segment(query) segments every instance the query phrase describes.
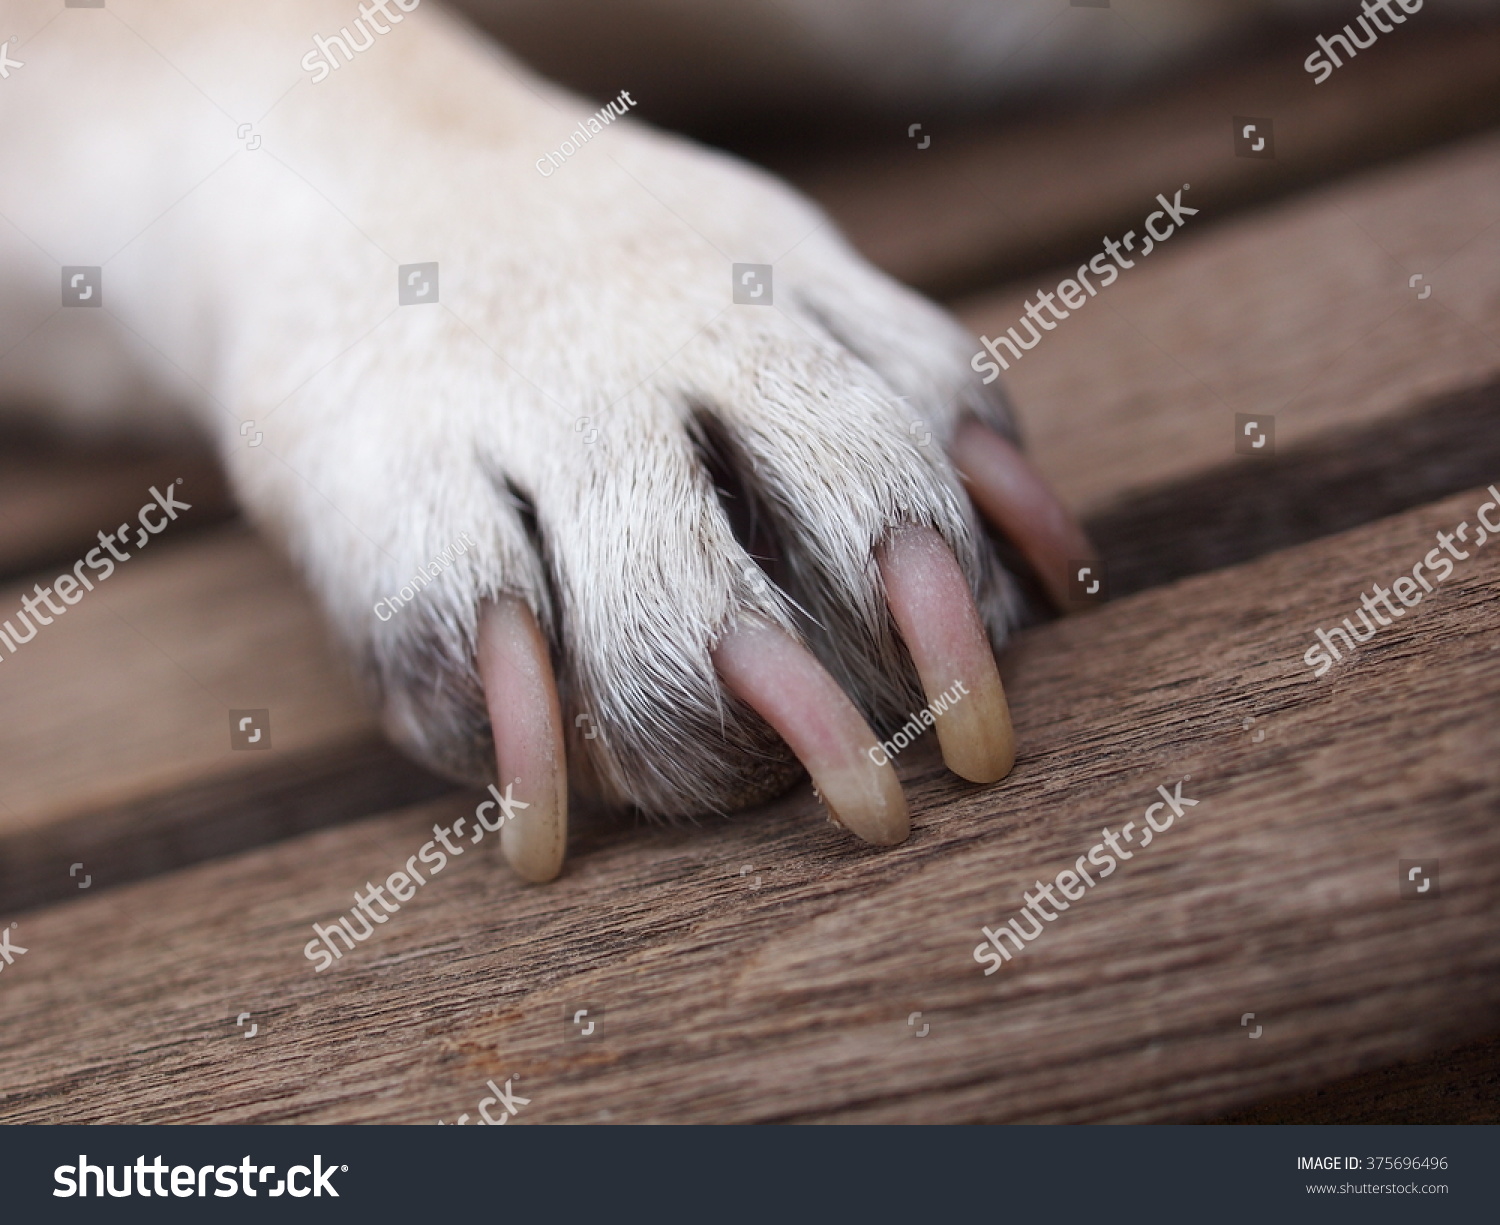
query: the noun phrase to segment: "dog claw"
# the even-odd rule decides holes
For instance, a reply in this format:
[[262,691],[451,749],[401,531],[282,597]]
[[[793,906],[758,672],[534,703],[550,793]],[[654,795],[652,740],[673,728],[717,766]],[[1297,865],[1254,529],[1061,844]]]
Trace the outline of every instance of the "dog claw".
[[869,751],[878,741],[847,695],[806,648],[781,629],[761,621],[745,619],[726,633],[712,653],[715,666],[728,689],[758,712],[783,739],[804,766],[835,821],[869,843],[886,846],[902,843],[909,834],[908,810],[899,782],[890,764],[877,765]]
[[940,535],[929,527],[908,526],[894,530],[877,550],[877,561],[883,578],[889,607],[919,674],[926,698],[935,708],[946,693],[941,714],[934,708],[935,726],[944,761],[950,770],[973,783],[993,783],[1009,774],[1015,759],[1014,734],[1006,699],[993,652],[967,582],[955,558]]
[[567,773],[560,704],[547,644],[528,605],[515,597],[503,597],[484,608],[479,622],[478,665],[494,736],[498,780],[502,788],[514,785],[515,813],[500,829],[502,849],[507,861],[526,881],[546,882],[558,876],[565,857],[567,829]]
[[1017,448],[988,427],[970,419],[957,428],[951,448],[951,458],[966,481],[971,496],[988,520],[1021,550],[1059,611],[1069,606],[1069,580],[1071,563],[1096,559],[1097,553],[1080,526]]

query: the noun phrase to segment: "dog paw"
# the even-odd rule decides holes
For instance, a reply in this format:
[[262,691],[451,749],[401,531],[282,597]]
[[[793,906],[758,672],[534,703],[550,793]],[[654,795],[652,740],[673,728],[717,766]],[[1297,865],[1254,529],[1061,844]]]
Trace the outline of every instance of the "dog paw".
[[[1023,600],[970,499],[1051,591],[1087,543],[1017,453],[1004,403],[970,369],[975,342],[945,314],[863,264],[816,209],[772,179],[724,158],[618,120],[560,165],[535,161],[567,128],[552,108],[493,145],[433,144],[417,117],[389,119],[381,163],[406,167],[399,207],[347,167],[336,210],[306,203],[293,248],[325,252],[316,273],[270,260],[278,291],[240,335],[235,414],[259,422],[266,445],[231,452],[231,470],[247,506],[296,556],[375,693],[391,736],[432,767],[472,783],[494,782],[521,801],[500,833],[508,857],[529,880],[553,877],[563,861],[569,788],[665,817],[729,811],[779,792],[805,767],[834,820],[879,845],[906,837],[907,808],[880,738],[909,722],[935,727],[945,762],[963,778],[990,783],[1008,772],[1015,750],[994,654],[1022,613]],[[437,265],[431,302],[391,303],[391,261],[363,252],[347,231],[350,217],[399,264],[417,255]],[[314,371],[288,393],[281,374],[290,366]]]

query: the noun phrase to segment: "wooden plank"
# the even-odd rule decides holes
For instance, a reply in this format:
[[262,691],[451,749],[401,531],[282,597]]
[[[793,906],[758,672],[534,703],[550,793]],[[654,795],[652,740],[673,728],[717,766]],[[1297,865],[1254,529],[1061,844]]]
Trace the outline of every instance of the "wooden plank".
[[[1099,539],[1116,595],[1249,558],[1431,500],[1500,472],[1500,304],[1491,291],[1500,270],[1500,230],[1489,225],[1500,190],[1500,138],[1487,137],[1259,216],[1182,235],[1108,288],[1013,367],[1007,379],[1037,460]],[[100,882],[118,883],[271,836],[375,811],[443,789],[376,741],[373,722],[328,655],[314,609],[289,574],[241,532],[180,541],[166,536],[19,655],[3,664],[0,805],[0,900],[17,907],[68,894],[73,862],[104,864]],[[274,755],[227,751],[228,709],[277,707]],[[1236,457],[1231,446],[1236,411],[1274,413],[1278,454],[1271,459]],[[965,318],[987,335],[1018,317],[1025,293],[1005,292],[975,305]],[[1435,292],[1421,300],[1400,274],[1407,265],[1428,268]],[[358,761],[361,787],[339,788],[336,764]],[[115,590],[131,593],[123,622],[105,614]],[[263,801],[281,815],[257,824],[251,805]],[[248,773],[286,765],[250,786]],[[15,608],[23,585],[15,586],[0,607]]]
[[[1168,185],[1191,182],[1196,203],[1219,216],[1500,122],[1494,63],[1500,60],[1500,23],[1473,26],[1410,28],[1350,62],[1320,88],[1302,67],[1312,35],[1245,63],[1214,63],[1134,99],[1097,98],[1092,106],[1061,99],[1027,117],[1005,117],[967,126],[915,113],[931,143],[923,150],[906,133],[907,117],[883,130],[877,144],[846,134],[838,144],[790,154],[767,150],[771,164],[820,201],[864,255],[893,275],[939,297],[967,293],[1096,251],[1102,235],[1139,225],[1143,204]],[[1236,157],[1231,138],[1235,115],[1272,119],[1274,158]]]
[[454,786],[408,760],[373,730],[340,738],[332,728],[327,736],[301,751],[283,752],[232,771],[208,770],[206,760],[186,764],[180,777],[104,806],[50,812],[47,823],[7,831],[0,839],[0,907],[12,912],[75,896],[81,887],[99,890],[450,792]]
[[1493,1037],[1427,1058],[1402,1062],[1328,1084],[1310,1092],[1266,1102],[1215,1121],[1226,1124],[1495,1124],[1500,1123],[1500,1037]]
[[[1500,985],[1493,916],[1500,901],[1500,775],[1490,723],[1500,689],[1500,545],[1473,553],[1442,586],[1321,680],[1302,661],[1315,629],[1351,613],[1361,591],[1409,570],[1432,546],[1489,497],[1474,492],[1234,569],[1175,583],[1024,634],[1004,664],[1021,749],[1014,775],[992,789],[961,785],[918,754],[900,760],[916,813],[912,840],[888,852],[858,847],[819,818],[806,790],[754,814],[693,829],[594,827],[580,836],[564,878],[545,889],[522,886],[499,866],[493,838],[427,881],[372,937],[322,975],[302,955],[314,922],[332,923],[366,882],[384,879],[473,803],[459,798],[346,826],[21,917],[14,940],[28,949],[0,983],[0,1119],[11,1122],[429,1122],[474,1112],[490,1078],[530,1098],[517,1121],[928,1121],[1199,1119],[1492,1032]],[[1053,876],[1181,779],[1199,805],[1084,896],[999,973],[987,978],[971,956],[982,927],[1013,915],[1031,881]],[[1402,900],[1398,861],[1439,861],[1437,896]],[[563,1016],[585,1005],[604,1009],[594,1038],[568,1040]],[[248,1041],[234,1020],[247,1010],[260,1028]]]
[[[79,859],[100,886],[243,845],[259,823],[259,839],[352,815],[378,810],[393,802],[447,790],[381,744],[375,718],[326,642],[326,632],[310,599],[285,567],[244,526],[220,527],[174,543],[174,523],[27,642],[0,663],[5,718],[0,722],[0,905],[19,907],[75,891],[68,870]],[[269,751],[233,751],[230,744],[230,710],[269,710]],[[0,589],[0,607],[11,620],[37,578],[49,584],[50,572]],[[328,776],[333,766],[360,771],[359,781],[340,790]],[[259,806],[254,821],[245,811],[252,800]]]
[[[1376,514],[1452,492],[1493,470],[1500,444],[1492,386],[1500,381],[1500,235],[1493,201],[1500,198],[1500,136],[1491,134],[1221,225],[1208,209],[1036,342],[1004,375],[1033,456],[1074,510],[1097,521],[1139,517],[1142,498],[1176,498],[1197,483],[1201,493],[1176,513],[1181,528],[1226,479],[1258,508],[1271,506],[1304,482],[1302,498],[1334,479],[1372,487],[1363,499]],[[1073,273],[1066,267],[974,301],[960,315],[978,334],[994,337],[1017,325],[1028,299]],[[1274,454],[1294,456],[1289,466],[1235,454],[1236,414],[1274,417]],[[1407,466],[1406,445],[1430,463]],[[1169,504],[1154,524],[1171,533]],[[1401,480],[1378,480],[1401,466]]]
[[118,443],[83,445],[8,425],[0,435],[0,578],[16,575],[54,563],[72,562],[95,543],[98,530],[112,531],[121,521],[133,521],[149,487],[180,476],[193,492],[194,514],[181,525],[186,532],[222,522],[234,512],[219,464],[206,448],[186,445],[177,447],[125,446]]
[[[557,892],[515,888],[486,847],[401,917],[413,925],[318,978],[296,950],[309,922],[335,916],[363,871],[383,876],[474,801],[459,797],[130,887],[125,882],[446,791],[385,748],[328,653],[304,596],[259,546],[229,535],[171,540],[125,570],[70,615],[6,665],[0,740],[0,907],[42,936],[0,983],[0,1050],[21,1051],[22,1075],[0,1093],[0,1117],[424,1119],[472,1108],[483,1077],[521,1072],[537,1118],[1202,1118],[1493,1029],[1496,966],[1473,932],[1495,897],[1493,841],[1474,814],[1495,804],[1495,776],[1462,720],[1494,697],[1494,667],[1473,640],[1492,625],[1493,570],[1444,588],[1471,620],[1378,641],[1322,703],[1289,696],[1297,681],[1265,672],[1266,619],[1305,614],[1357,567],[1322,547],[1170,589],[1028,637],[1006,665],[1028,768],[993,793],[956,787],[918,753],[905,764],[921,831],[894,856],[853,851],[817,823],[806,795],[699,833],[591,829]],[[1276,164],[1209,154],[1207,106],[1184,126],[1184,92],[1105,121],[1028,127],[1019,145],[942,135],[908,182],[877,159],[861,170],[870,223],[925,217],[889,234],[922,283],[959,288],[1003,268],[1032,267],[1137,223],[1158,171],[1190,167],[1199,222],[1026,357],[1009,377],[1039,455],[1103,543],[1117,594],[1242,560],[1467,487],[1498,472],[1494,209],[1497,143],[1484,139],[1226,226],[1239,205],[1490,116],[1473,84],[1496,50],[1479,39],[1451,45],[1441,73],[1385,70],[1384,93],[1341,74],[1346,114],[1313,113],[1222,78],[1217,98],[1277,121]],[[1210,799],[1240,824],[1231,836],[1195,832],[1054,931],[985,996],[953,964],[954,907],[992,922],[991,888],[1042,870],[1086,833],[1085,808],[1127,805],[1156,769],[1229,765],[1232,778]],[[133,514],[145,468],[90,462],[91,502],[16,451],[0,469],[0,570],[71,560],[100,524]],[[1418,836],[1459,864],[1459,894],[1401,945],[1375,868]],[[1278,457],[1240,461],[1227,444],[1233,411],[1277,412]],[[228,708],[272,707],[275,750],[226,756]],[[563,1043],[562,1011],[581,1001],[606,1003],[605,1043]],[[1237,991],[1267,1001],[1265,1047],[1215,1012]],[[975,327],[1015,320],[1031,283],[973,305]],[[1241,745],[1221,713],[1242,699],[1276,747]],[[1004,221],[955,195],[953,168],[1006,203]],[[1348,538],[1383,565],[1397,524]],[[1414,747],[1374,724],[1360,703],[1400,713]],[[242,1006],[267,1022],[248,1044],[231,1022]],[[104,1084],[66,1105],[68,1090],[96,1074]],[[72,905],[22,916],[21,909],[59,896]],[[915,1040],[908,1012],[923,1011],[932,1034]],[[1435,291],[1424,300],[1405,281],[1418,270]],[[90,891],[65,870],[82,860]]]
[[1236,460],[1160,488],[1129,492],[1087,518],[1087,529],[1107,562],[1109,589],[1115,597],[1230,565],[1343,530],[1379,516],[1416,507],[1483,481],[1500,470],[1500,385],[1500,380],[1361,424],[1340,428],[1283,448],[1265,460]]

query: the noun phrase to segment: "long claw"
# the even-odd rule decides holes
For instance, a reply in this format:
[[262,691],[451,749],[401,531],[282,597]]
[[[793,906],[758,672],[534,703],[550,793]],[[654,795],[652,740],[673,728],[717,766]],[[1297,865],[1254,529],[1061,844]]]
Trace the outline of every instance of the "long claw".
[[726,633],[712,653],[715,665],[727,688],[756,710],[779,734],[808,771],[835,820],[866,841],[883,846],[902,843],[910,833],[907,808],[900,784],[890,763],[878,764],[870,751],[877,743],[875,736],[845,693],[807,650],[778,627],[747,618]]
[[1036,572],[1058,610],[1068,609],[1070,562],[1095,559],[1098,554],[1072,515],[1064,508],[1042,478],[1014,445],[986,426],[970,419],[957,428],[950,450],[953,462],[968,483],[969,493],[992,524],[1016,544]]
[[877,551],[877,560],[883,577],[889,606],[914,662],[932,711],[943,758],[950,770],[971,782],[996,782],[1010,772],[1015,759],[1014,734],[1004,690],[990,645],[965,577],[941,535],[929,527],[912,526],[895,529]]
[[560,704],[547,646],[531,610],[519,598],[504,597],[482,610],[478,639],[478,664],[494,736],[500,789],[519,802],[510,807],[500,837],[507,861],[526,881],[549,882],[560,873],[565,854],[567,829],[567,774]]

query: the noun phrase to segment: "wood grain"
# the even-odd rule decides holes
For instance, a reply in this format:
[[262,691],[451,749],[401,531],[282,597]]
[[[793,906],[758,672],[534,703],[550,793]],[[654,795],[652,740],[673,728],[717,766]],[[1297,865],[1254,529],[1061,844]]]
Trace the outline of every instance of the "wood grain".
[[1493,1037],[1422,1059],[1408,1060],[1327,1084],[1309,1092],[1265,1102],[1214,1121],[1226,1124],[1495,1124],[1500,1123],[1500,1037]]
[[[1499,1028],[1500,777],[1490,727],[1500,684],[1494,551],[1486,552],[1333,675],[1314,681],[1299,661],[1313,628],[1350,613],[1367,583],[1410,568],[1500,472],[1500,136],[1485,136],[1243,216],[1242,206],[1493,117],[1496,31],[1364,57],[1309,101],[1272,64],[1187,84],[1134,108],[937,139],[928,158],[905,147],[824,166],[819,193],[887,267],[930,287],[989,286],[997,270],[1034,269],[1138,223],[1143,199],[1190,177],[1199,218],[1028,354],[1007,377],[1036,457],[1105,548],[1116,605],[1024,635],[1004,664],[1023,756],[1000,788],[957,785],[924,747],[900,763],[917,819],[912,842],[889,854],[855,847],[825,824],[805,790],[738,819],[678,831],[583,822],[565,879],[547,890],[518,886],[487,843],[433,881],[359,951],[322,976],[300,954],[310,934],[474,804],[385,747],[294,577],[242,528],[222,526],[222,491],[0,667],[0,917],[27,951],[0,979],[0,1118],[9,1121],[431,1121],[474,1110],[485,1080],[519,1075],[528,1121],[1307,1119],[1328,1081],[1349,1077],[1348,1111],[1380,1112],[1395,1060],[1421,1059]],[[109,519],[131,515],[156,456],[79,460],[15,448],[0,463],[0,573],[71,562]],[[990,980],[969,957],[981,926],[1014,914],[1021,887],[1057,871],[1184,774],[1205,804]],[[970,301],[963,317],[991,335],[1066,269]],[[1229,156],[1228,114],[1275,117],[1275,163]],[[271,708],[273,751],[230,752],[228,709]],[[1276,416],[1276,456],[1246,459],[1232,450],[1235,412]],[[1401,902],[1395,861],[1437,855],[1442,897]],[[597,1041],[565,1041],[563,1017],[586,1003],[605,1007]],[[0,614],[14,608],[44,570],[0,591]],[[261,1028],[247,1041],[233,1020],[245,1010]],[[1265,1029],[1257,1041],[1237,1021],[1252,1010]]]
[[133,521],[151,485],[180,477],[193,492],[194,515],[181,526],[188,532],[222,522],[234,513],[219,465],[207,447],[73,443],[7,422],[0,432],[0,579],[52,564],[72,563],[97,542],[95,532],[113,530],[121,521]]
[[[823,821],[805,791],[743,818],[681,830],[596,827],[579,836],[565,877],[545,889],[521,886],[497,864],[492,839],[430,881],[368,941],[322,975],[301,954],[313,922],[332,922],[364,883],[390,874],[474,801],[468,796],[345,826],[24,916],[15,939],[29,950],[0,982],[0,1118],[12,1122],[431,1122],[473,1112],[491,1077],[531,1098],[518,1121],[1131,1121],[1199,1119],[1493,1032],[1500,1009],[1500,951],[1492,932],[1500,891],[1500,776],[1491,720],[1500,692],[1500,545],[1475,553],[1450,580],[1328,676],[1316,680],[1300,659],[1314,629],[1350,613],[1361,590],[1403,572],[1487,497],[1477,491],[1246,565],[1145,593],[1025,634],[1004,662],[1021,751],[1014,775],[992,789],[962,785],[919,756],[900,762],[917,813],[912,840],[887,853],[859,848]],[[1033,880],[1054,874],[1185,776],[1184,794],[1202,804],[1097,887],[992,979],[970,958],[982,925],[1010,917]],[[1398,897],[1398,859],[1439,859],[1439,897],[1408,902]],[[564,1014],[586,1005],[604,1008],[596,1038],[568,1041]],[[245,1010],[260,1028],[248,1041],[233,1022]],[[1264,1027],[1258,1041],[1239,1022],[1247,1011]]]
[[[0,759],[7,765],[0,786],[0,905],[10,909],[76,891],[69,867],[81,859],[100,887],[239,846],[258,828],[260,838],[386,807],[399,796],[430,795],[444,789],[379,742],[376,719],[327,643],[326,631],[307,594],[260,540],[242,526],[215,528],[177,542],[173,524],[0,664]],[[231,751],[230,709],[270,710],[270,750]],[[0,590],[0,610],[11,619],[33,583],[24,580]],[[333,768],[355,768],[361,777],[340,790],[328,780]]]
[[[1013,367],[1008,381],[1038,464],[1089,521],[1118,595],[1243,560],[1403,510],[1485,480],[1500,464],[1500,230],[1491,225],[1500,188],[1500,137],[1486,137],[1272,211],[1181,237],[1109,288]],[[72,862],[107,864],[101,887],[251,844],[259,827],[268,838],[368,813],[444,789],[375,740],[374,722],[328,649],[316,610],[293,577],[242,529],[215,528],[189,540],[165,536],[4,665],[0,729],[0,902],[17,907],[68,895]],[[274,751],[263,754],[227,750],[228,709],[273,708]],[[1232,453],[1235,410],[1275,413],[1277,456],[1250,459]],[[1025,292],[994,295],[965,314],[981,330],[1015,318]],[[1423,301],[1393,269],[1395,258],[1428,268],[1435,292]],[[339,789],[337,764],[357,760],[362,785]],[[29,581],[0,592],[0,608],[15,608]],[[254,804],[277,814],[257,824]]]
[[1238,458],[1160,488],[1127,492],[1085,520],[1089,534],[1107,562],[1110,593],[1119,596],[1250,559],[1433,501],[1484,481],[1500,470],[1500,381],[1426,403],[1409,412],[1393,412],[1280,448],[1273,457],[1248,460]]
[[[1274,416],[1274,448],[1280,453],[1348,429],[1374,430],[1425,405],[1500,381],[1500,233],[1493,201],[1500,198],[1500,134],[1492,134],[1338,184],[1258,214],[1218,223],[1210,209],[1050,331],[1004,375],[1033,456],[1068,503],[1085,516],[1102,517],[1148,491],[1172,488],[1214,470],[1260,463],[1234,452],[1236,414]],[[969,304],[959,314],[975,332],[992,337],[1017,324],[1027,299],[1072,273],[1064,267]],[[1459,450],[1477,447],[1493,455],[1500,433],[1473,420]],[[1399,469],[1404,457],[1398,452],[1384,454],[1383,466]]]

